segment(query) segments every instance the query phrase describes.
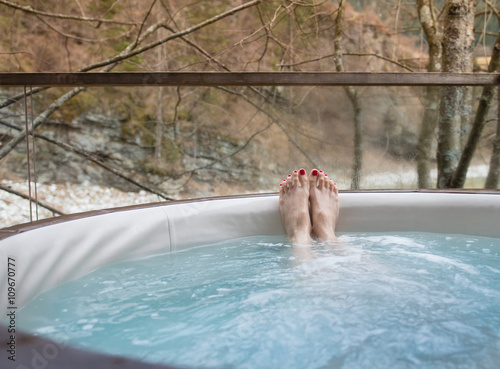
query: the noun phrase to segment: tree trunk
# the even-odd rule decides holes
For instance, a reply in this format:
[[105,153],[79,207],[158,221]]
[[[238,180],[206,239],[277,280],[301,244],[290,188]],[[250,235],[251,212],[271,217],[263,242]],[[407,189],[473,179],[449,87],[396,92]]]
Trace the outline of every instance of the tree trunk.
[[500,91],[497,91],[497,97],[498,101],[497,110],[497,127],[496,138],[493,144],[493,151],[491,156],[489,169],[485,184],[486,189],[499,189],[500,165]]
[[[427,188],[431,187],[431,178],[430,174],[431,170],[432,149],[435,129],[438,123],[441,92],[441,87],[429,86],[427,90],[425,104],[425,109],[420,132],[419,137],[417,156],[418,188]],[[425,34],[429,47],[429,62],[427,68],[427,72],[440,72],[442,64],[442,35],[435,21],[430,1],[428,0],[417,0],[419,19]]]
[[362,165],[363,147],[362,149],[363,136],[362,135],[363,127],[361,119],[361,111],[362,111],[357,92],[354,88],[350,88],[356,92],[353,94],[348,94],[349,97],[353,106],[354,114],[354,156],[351,189],[360,189],[361,173]]
[[154,153],[156,164],[159,165],[161,164],[162,155],[163,135],[163,111],[162,107],[163,93],[163,87],[159,86],[157,89],[157,118],[155,130],[155,153]]
[[[354,113],[354,155],[352,175],[351,185],[351,189],[359,189],[360,185],[362,164],[362,154],[363,156],[362,141],[363,137],[362,135],[363,127],[361,119],[361,114],[362,110],[358,95],[358,91],[351,86],[347,86],[344,88],[346,93],[352,104]],[[343,29],[345,14],[345,6],[346,0],[340,2],[335,25],[334,46],[334,60],[337,72],[343,72],[345,71],[342,58],[342,49]]]
[[[462,188],[465,183],[467,172],[482,134],[490,107],[495,93],[495,86],[484,86],[480,101],[472,127],[458,164],[457,168],[452,180],[451,187],[456,188]],[[499,34],[494,46],[491,59],[487,71],[491,73],[500,71],[500,36]]]
[[417,153],[417,163],[418,185],[419,188],[429,188],[432,186],[431,175],[431,162],[433,155],[433,149],[434,133],[437,126],[439,115],[439,109],[441,94],[441,88],[434,86],[428,86],[425,103],[425,109],[420,132]]
[[[471,129],[471,124],[474,116],[472,104],[473,104],[473,86],[463,86],[463,101],[461,107],[461,122],[460,143],[460,147],[462,151],[465,146],[469,136]],[[465,66],[464,72],[473,73],[474,59],[474,53],[472,49],[468,57],[469,59]],[[474,40],[473,42],[472,47],[474,47]]]
[[[164,126],[163,117],[163,87],[159,86],[157,89],[157,113],[155,131],[155,137],[154,156],[156,165],[158,168],[161,164],[163,143],[163,124]],[[163,50],[163,45],[159,45],[157,51],[157,67],[159,71],[166,70],[165,65],[165,56]],[[161,38],[162,34],[161,28],[158,32],[158,37]]]
[[440,115],[438,138],[437,162],[438,166],[438,175],[437,188],[447,188],[451,187],[452,176],[458,164],[460,153],[460,132],[461,128],[460,109],[461,102],[463,95],[463,87],[447,87],[443,88],[441,100]]
[[[460,137],[462,122],[461,112],[464,101],[465,87],[446,86],[442,90],[442,96],[440,108],[438,143],[437,159],[438,167],[438,188],[450,188],[454,172],[457,167],[460,155]],[[474,0],[447,0],[447,7],[443,40],[443,72],[459,73],[469,71],[471,67],[470,62],[474,44]]]
[[[461,111],[461,127],[460,142],[460,146],[462,150],[466,145],[469,136],[471,131],[471,122],[474,115],[472,106],[473,98],[473,86],[464,86],[464,94],[462,106]],[[472,61],[470,65],[473,65],[473,61]],[[472,70],[467,72],[474,72]]]

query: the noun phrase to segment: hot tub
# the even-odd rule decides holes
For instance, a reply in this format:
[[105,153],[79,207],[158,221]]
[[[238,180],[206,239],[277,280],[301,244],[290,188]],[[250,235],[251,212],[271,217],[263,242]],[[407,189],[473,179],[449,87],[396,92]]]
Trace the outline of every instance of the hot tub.
[[[23,317],[17,315],[17,310],[37,295],[66,281],[78,278],[100,267],[114,262],[187,249],[196,246],[253,235],[283,235],[284,230],[280,219],[277,194],[260,195],[216,198],[152,204],[92,212],[51,219],[0,230],[0,257],[3,264],[0,291],[0,304],[4,325],[0,327],[1,340],[9,343],[0,358],[1,368],[42,368],[85,367],[106,368],[114,365],[122,367],[163,367],[84,351],[19,332],[15,322]],[[341,192],[341,213],[336,232],[378,232],[411,231],[484,236],[500,238],[500,192],[425,192],[378,191],[374,192]]]

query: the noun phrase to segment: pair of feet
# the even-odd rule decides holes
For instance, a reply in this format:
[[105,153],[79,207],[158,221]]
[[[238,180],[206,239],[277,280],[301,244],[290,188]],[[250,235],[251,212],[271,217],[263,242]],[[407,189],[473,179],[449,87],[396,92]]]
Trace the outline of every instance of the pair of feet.
[[300,244],[310,244],[314,235],[319,242],[332,241],[336,241],[335,230],[339,212],[339,201],[337,184],[322,171],[313,169],[308,176],[303,168],[298,171],[296,170],[285,179],[280,185],[279,194],[279,205],[282,221],[288,237],[292,242]]

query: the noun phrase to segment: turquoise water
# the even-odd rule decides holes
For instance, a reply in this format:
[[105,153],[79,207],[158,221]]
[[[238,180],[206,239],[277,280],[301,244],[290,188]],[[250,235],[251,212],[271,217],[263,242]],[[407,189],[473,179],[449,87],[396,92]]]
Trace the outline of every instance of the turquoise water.
[[139,260],[117,263],[60,286],[39,296],[19,312],[19,324],[25,329],[85,348],[149,361],[196,367],[275,368],[497,368],[500,361],[500,239],[417,233],[366,234],[342,235],[341,244],[334,247],[318,244],[308,247],[293,247],[282,237],[252,237]]

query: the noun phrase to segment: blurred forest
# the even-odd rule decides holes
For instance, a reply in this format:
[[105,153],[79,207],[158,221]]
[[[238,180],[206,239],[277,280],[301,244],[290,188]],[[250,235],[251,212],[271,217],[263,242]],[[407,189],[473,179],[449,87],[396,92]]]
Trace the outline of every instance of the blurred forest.
[[[497,96],[493,87],[182,87],[33,88],[27,87],[27,100],[22,88],[0,88],[0,180],[13,181],[26,180],[28,167],[24,137],[26,116],[35,123],[36,179],[43,183],[86,182],[116,187],[128,191],[147,189],[167,199],[254,192],[273,192],[286,174],[297,168],[321,168],[339,183],[341,189],[462,187],[497,188],[500,162],[500,129]],[[500,47],[498,22],[500,17],[497,1],[449,0],[388,1],[290,0],[203,0],[195,1],[151,0],[57,0],[14,1],[0,0],[0,72],[271,71],[399,72],[498,72]]]

